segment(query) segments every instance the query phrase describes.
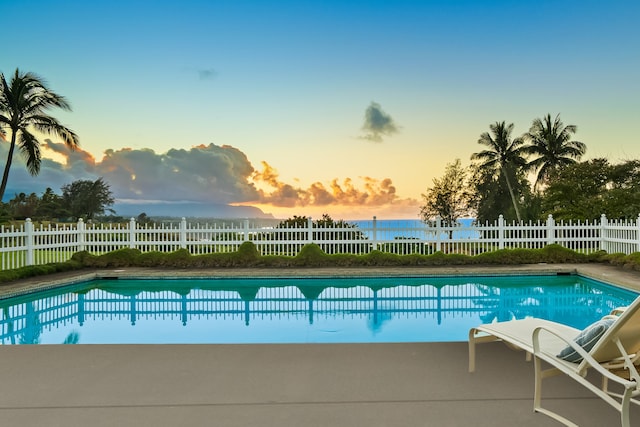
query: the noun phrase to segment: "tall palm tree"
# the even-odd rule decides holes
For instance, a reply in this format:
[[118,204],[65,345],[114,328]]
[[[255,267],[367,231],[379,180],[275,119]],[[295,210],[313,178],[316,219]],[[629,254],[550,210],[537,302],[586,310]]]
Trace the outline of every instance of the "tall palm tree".
[[575,163],[586,153],[586,145],[581,142],[571,140],[572,136],[577,130],[576,125],[564,125],[560,118],[559,113],[552,122],[550,114],[547,114],[543,119],[538,118],[534,120],[529,131],[524,137],[531,143],[524,150],[530,155],[536,157],[527,164],[532,169],[537,170],[537,176],[535,184],[537,187],[547,181],[551,173],[564,166]]
[[78,146],[78,137],[73,131],[62,125],[54,118],[47,114],[48,109],[55,107],[70,111],[71,107],[65,98],[49,90],[42,78],[31,72],[21,73],[17,68],[9,83],[5,78],[4,74],[0,73],[0,135],[5,139],[7,129],[10,133],[10,146],[0,188],[0,202],[4,195],[16,145],[17,143],[26,160],[26,168],[33,177],[39,173],[41,161],[40,142],[31,130],[41,133],[58,135],[72,150]]
[[503,175],[512,201],[517,220],[521,222],[521,217],[511,181],[511,178],[515,178],[517,170],[525,166],[527,161],[524,158],[524,140],[518,137],[512,139],[511,135],[514,126],[511,122],[508,126],[504,121],[495,123],[490,125],[491,134],[488,132],[482,133],[477,143],[487,146],[487,150],[472,154],[471,159],[482,161],[481,167]]

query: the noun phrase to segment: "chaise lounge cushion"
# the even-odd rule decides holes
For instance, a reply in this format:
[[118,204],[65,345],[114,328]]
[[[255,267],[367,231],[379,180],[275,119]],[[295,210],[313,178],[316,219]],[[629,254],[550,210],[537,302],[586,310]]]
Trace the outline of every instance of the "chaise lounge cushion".
[[[605,333],[615,320],[614,318],[606,317],[590,325],[578,334],[574,339],[575,342],[582,347],[588,353]],[[574,363],[578,363],[582,361],[582,356],[570,346],[566,346],[557,356],[561,359]]]

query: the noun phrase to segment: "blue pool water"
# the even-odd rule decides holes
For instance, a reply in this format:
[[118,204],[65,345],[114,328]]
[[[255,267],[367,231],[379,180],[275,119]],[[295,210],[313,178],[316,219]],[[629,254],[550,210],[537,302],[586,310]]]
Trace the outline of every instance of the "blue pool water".
[[0,300],[0,336],[2,344],[49,344],[72,343],[93,344],[114,343],[325,343],[466,341],[469,328],[482,323],[533,316],[549,319],[582,328],[619,306],[627,305],[637,297],[636,293],[575,275],[550,276],[473,276],[366,278],[254,278],[98,280],[8,299]]

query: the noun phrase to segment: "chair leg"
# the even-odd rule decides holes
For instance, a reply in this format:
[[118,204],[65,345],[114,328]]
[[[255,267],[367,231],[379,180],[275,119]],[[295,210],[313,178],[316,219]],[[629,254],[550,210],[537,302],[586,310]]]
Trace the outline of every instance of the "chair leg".
[[[543,408],[541,404],[542,396],[542,383],[544,378],[557,375],[559,371],[556,369],[552,369],[542,370],[541,360],[537,357],[533,357],[535,376],[534,399],[534,411],[548,416],[563,424],[568,427],[579,427],[579,426],[566,418],[550,410]],[[628,426],[623,426],[624,427],[630,427]]]
[[535,384],[534,387],[534,411],[538,411],[541,407],[542,382],[541,362],[539,358],[535,357],[534,358]]
[[475,335],[478,333],[476,329],[472,328],[469,332],[468,342],[469,352],[469,372],[471,373],[475,372],[476,362],[476,345],[486,343],[500,341],[497,337],[489,335]]
[[621,427],[630,427],[630,423],[629,410],[631,395],[631,390],[625,389],[624,395],[622,396],[620,408],[621,414]]
[[468,368],[470,373],[476,372],[475,371],[475,360],[476,356],[475,347],[475,338],[473,337],[471,332],[470,331],[468,344],[469,348],[469,366]]

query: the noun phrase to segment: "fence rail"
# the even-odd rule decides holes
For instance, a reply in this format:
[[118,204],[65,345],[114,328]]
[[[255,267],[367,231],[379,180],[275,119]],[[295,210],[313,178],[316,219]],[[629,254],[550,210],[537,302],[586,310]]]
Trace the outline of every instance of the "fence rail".
[[29,218],[20,226],[0,227],[0,246],[1,266],[2,270],[69,260],[74,253],[82,251],[98,254],[124,248],[134,248],[144,252],[171,252],[184,248],[193,255],[236,251],[243,242],[250,241],[255,244],[260,254],[295,256],[305,244],[316,243],[327,253],[365,254],[375,250],[399,254],[429,254],[437,251],[472,255],[507,248],[541,248],[550,244],[557,244],[570,249],[587,253],[603,250],[609,253],[626,253],[640,252],[640,215],[634,220],[609,220],[603,214],[599,221],[556,222],[551,215],[544,221],[524,223],[507,223],[501,215],[494,223],[446,224],[440,220],[427,224],[417,221],[378,221],[376,217],[368,221],[319,227],[309,218],[307,224],[301,227],[265,227],[252,224],[249,220],[214,225],[190,223],[184,218],[178,223],[146,225],[137,223],[133,218],[126,224],[103,225],[87,224],[81,220],[73,224],[35,226]]

